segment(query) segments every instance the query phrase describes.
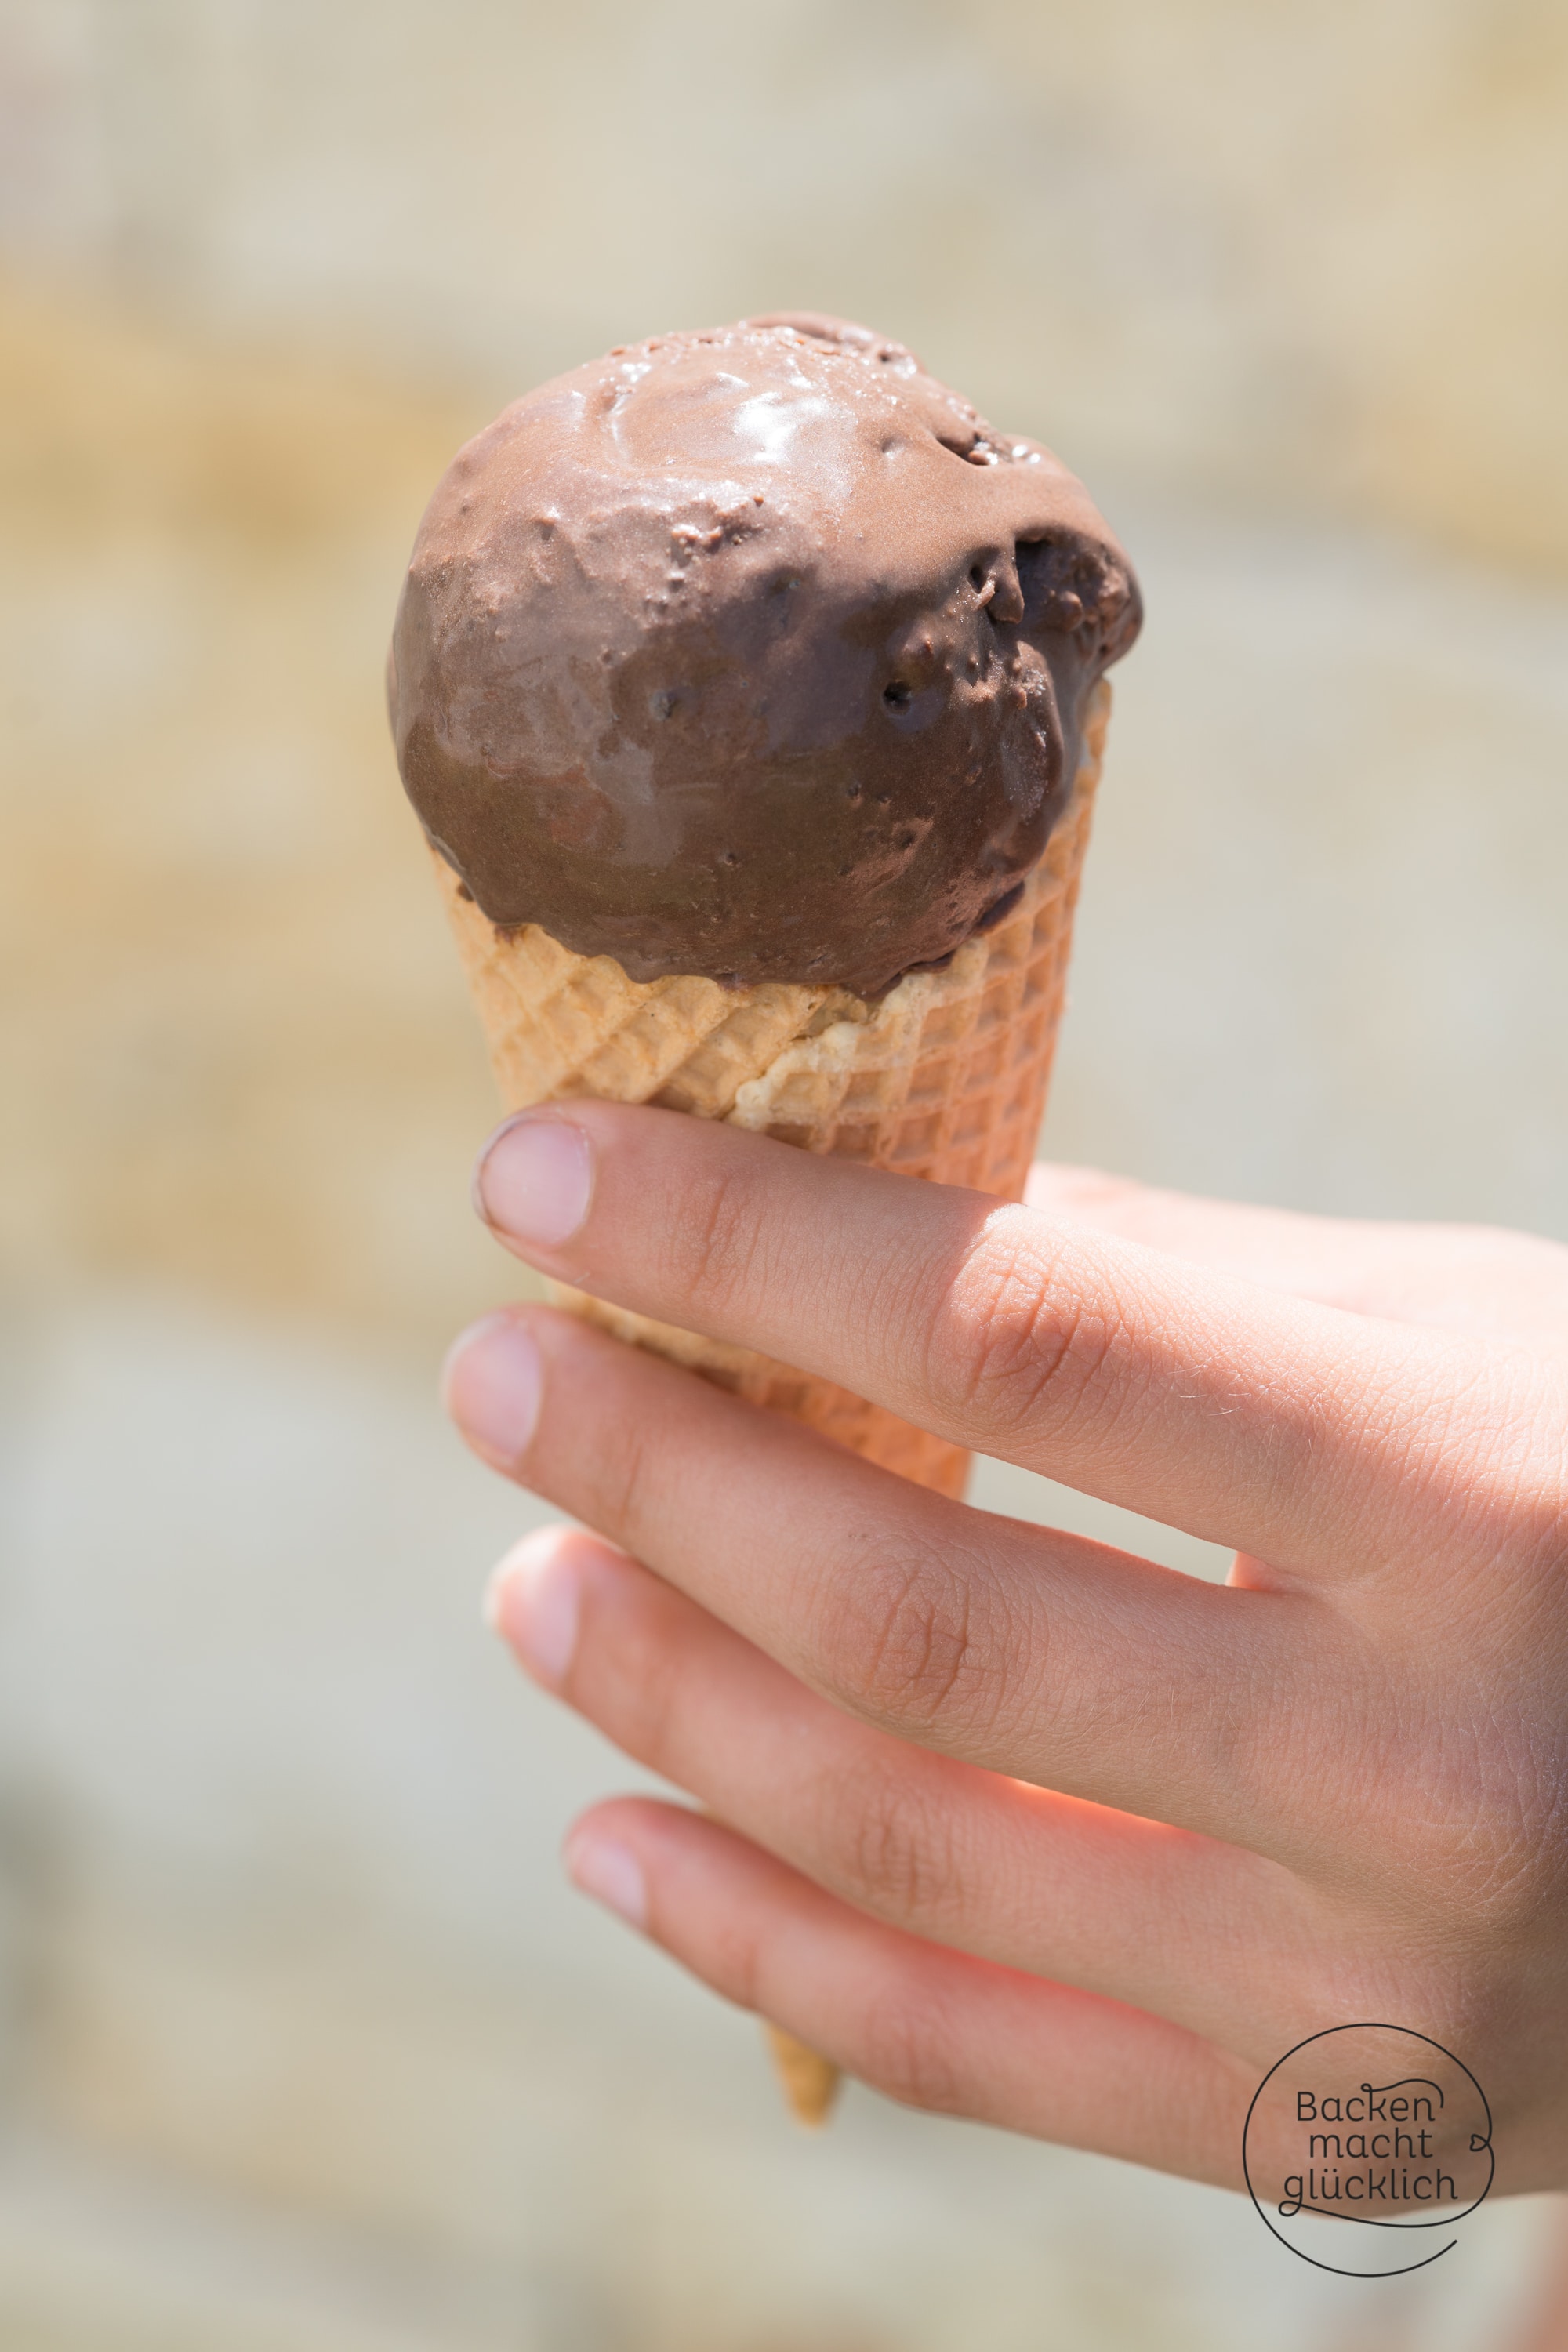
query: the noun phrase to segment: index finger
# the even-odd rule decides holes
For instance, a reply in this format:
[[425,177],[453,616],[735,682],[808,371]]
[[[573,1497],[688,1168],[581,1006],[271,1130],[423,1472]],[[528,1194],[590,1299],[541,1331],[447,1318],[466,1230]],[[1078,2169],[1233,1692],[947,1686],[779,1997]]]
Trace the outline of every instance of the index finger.
[[1153,1187],[1088,1168],[1037,1162],[1029,1171],[1026,1200],[1037,1210],[1292,1296],[1382,1319],[1437,1327],[1557,1356],[1568,1351],[1568,1246],[1541,1236],[1485,1226],[1341,1218],[1210,1199]]
[[[644,1315],[752,1348],[844,1385],[931,1431],[1288,1570],[1331,1572],[1347,1559],[1417,1553],[1437,1511],[1453,1557],[1456,1504],[1442,1450],[1476,1383],[1476,1351],[1443,1336],[1317,1307],[984,1195],[888,1174],[650,1107],[577,1101],[523,1115],[502,1127],[480,1163],[479,1207],[500,1236],[542,1269]],[[1440,1403],[1427,1456],[1411,1412],[1412,1395]]]

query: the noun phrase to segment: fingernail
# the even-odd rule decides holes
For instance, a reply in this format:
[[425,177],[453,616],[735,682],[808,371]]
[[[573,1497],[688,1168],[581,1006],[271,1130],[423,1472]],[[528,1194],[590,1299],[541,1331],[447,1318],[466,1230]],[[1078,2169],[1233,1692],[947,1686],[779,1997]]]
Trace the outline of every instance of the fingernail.
[[536,1679],[558,1691],[564,1684],[577,1643],[581,1595],[581,1577],[561,1549],[559,1529],[549,1529],[526,1538],[500,1563],[491,1579],[485,1607],[489,1622],[511,1647]]
[[565,1852],[566,1868],[573,1884],[638,1929],[646,1928],[647,1917],[647,1888],[642,1865],[631,1850],[623,1843],[588,1832],[577,1832],[568,1842]]
[[587,1216],[594,1167],[588,1138],[581,1127],[559,1117],[523,1115],[503,1126],[482,1150],[474,1176],[475,1205],[482,1220],[502,1234],[525,1244],[552,1249],[574,1234]]
[[442,1391],[447,1411],[472,1446],[496,1466],[510,1469],[527,1450],[538,1421],[543,1377],[538,1348],[529,1332],[510,1315],[497,1312],[462,1332],[449,1351],[442,1371]]

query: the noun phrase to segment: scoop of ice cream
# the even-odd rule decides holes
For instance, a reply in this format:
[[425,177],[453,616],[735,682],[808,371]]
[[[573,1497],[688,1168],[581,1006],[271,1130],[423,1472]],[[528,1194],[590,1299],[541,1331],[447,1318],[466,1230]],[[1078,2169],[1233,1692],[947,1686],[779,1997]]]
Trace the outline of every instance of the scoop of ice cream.
[[1137,634],[1141,606],[1130,565],[1077,480],[1040,445],[999,435],[901,347],[843,321],[792,315],[622,347],[518,400],[456,457],[423,518],[397,615],[389,682],[400,769],[427,835],[497,926],[539,925],[577,953],[613,955],[635,980],[696,972],[727,982],[831,982],[873,995],[908,969],[942,961],[1006,903],[1043,846],[1071,785],[1088,690]]

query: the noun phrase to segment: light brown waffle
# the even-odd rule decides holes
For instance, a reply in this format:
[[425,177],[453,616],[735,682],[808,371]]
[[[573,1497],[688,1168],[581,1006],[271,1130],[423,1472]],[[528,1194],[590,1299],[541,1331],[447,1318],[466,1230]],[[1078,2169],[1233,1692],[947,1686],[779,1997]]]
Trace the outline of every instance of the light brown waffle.
[[836,2064],[791,2034],[769,2021],[765,2027],[767,2045],[775,2074],[796,2120],[814,2131],[826,2124],[833,2109],[840,2084],[840,2071]]
[[[1074,910],[1110,702],[1103,680],[1091,701],[1083,759],[1068,806],[1008,916],[959,950],[946,970],[909,973],[876,1005],[837,990],[771,983],[735,992],[696,975],[633,982],[612,958],[576,956],[534,925],[500,932],[478,908],[442,858],[434,862],[507,1108],[577,1096],[653,1102],[762,1131],[801,1147],[1011,1199],[1021,1197],[1043,1110],[1065,986]],[[963,1492],[967,1454],[830,1383],[748,1350],[708,1339],[561,1289],[559,1299],[621,1337],[682,1362],[753,1402],[790,1413],[884,1466],[951,1496]]]

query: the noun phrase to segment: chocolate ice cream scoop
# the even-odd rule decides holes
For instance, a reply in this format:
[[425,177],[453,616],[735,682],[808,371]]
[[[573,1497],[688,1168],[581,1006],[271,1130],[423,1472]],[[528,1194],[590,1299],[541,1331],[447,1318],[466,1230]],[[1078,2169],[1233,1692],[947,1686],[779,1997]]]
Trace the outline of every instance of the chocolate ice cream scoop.
[[758,319],[618,349],[517,401],[457,456],[422,520],[395,625],[389,688],[402,777],[429,836],[497,926],[538,925],[576,953],[613,955],[636,981],[691,972],[739,986],[771,981],[836,984],[875,996],[907,970],[941,961],[1004,908],[1043,847],[1072,785],[1088,691],[1135,637],[1142,613],[1131,568],[1078,481],[1039,444],[999,436],[902,348],[852,324],[802,315]]

